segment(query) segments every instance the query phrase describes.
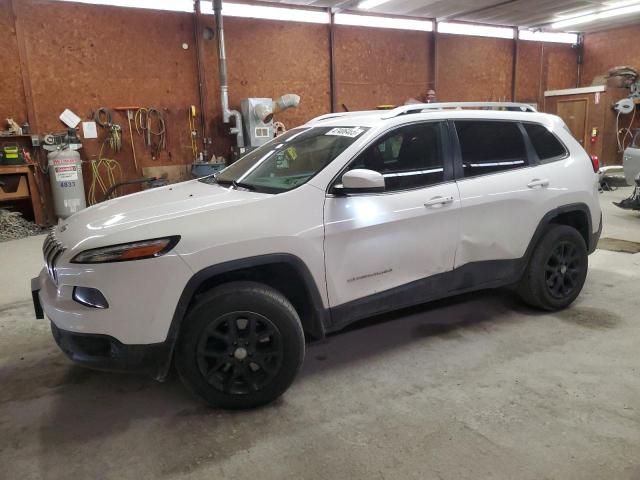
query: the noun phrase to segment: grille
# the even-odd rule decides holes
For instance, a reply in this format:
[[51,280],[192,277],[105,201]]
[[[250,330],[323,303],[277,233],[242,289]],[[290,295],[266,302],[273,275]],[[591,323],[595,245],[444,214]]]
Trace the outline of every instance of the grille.
[[56,262],[65,250],[61,243],[57,240],[53,228],[45,239],[43,246],[43,255],[47,270],[52,279],[57,283],[57,271],[55,267]]

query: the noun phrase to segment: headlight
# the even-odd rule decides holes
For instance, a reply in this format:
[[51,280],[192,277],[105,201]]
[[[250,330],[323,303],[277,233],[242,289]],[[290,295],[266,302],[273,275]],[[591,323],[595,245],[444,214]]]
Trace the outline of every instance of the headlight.
[[121,244],[86,250],[76,255],[71,261],[71,263],[102,263],[119,262],[158,257],[167,253],[180,241],[180,236],[169,236],[171,237],[160,238]]

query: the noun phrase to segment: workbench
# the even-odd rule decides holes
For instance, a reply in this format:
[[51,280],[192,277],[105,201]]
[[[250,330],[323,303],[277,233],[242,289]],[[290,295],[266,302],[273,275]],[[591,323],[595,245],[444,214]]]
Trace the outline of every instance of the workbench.
[[3,203],[24,200],[30,200],[33,212],[34,222],[39,225],[43,226],[47,225],[47,222],[41,198],[40,190],[37,183],[35,170],[39,167],[33,164],[24,164],[22,165],[0,165],[0,181],[3,177],[12,176],[20,176],[18,187],[14,192],[5,192],[0,186],[0,208],[2,208]]

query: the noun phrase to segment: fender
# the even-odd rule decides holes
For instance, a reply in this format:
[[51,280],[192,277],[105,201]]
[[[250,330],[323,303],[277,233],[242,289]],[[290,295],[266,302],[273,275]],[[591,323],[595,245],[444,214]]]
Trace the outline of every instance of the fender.
[[165,343],[170,351],[164,365],[157,377],[163,379],[168,372],[178,336],[181,326],[193,298],[198,289],[208,280],[221,274],[272,264],[285,264],[293,268],[303,280],[305,288],[311,301],[312,316],[308,319],[302,319],[305,330],[309,331],[314,338],[324,338],[326,329],[331,323],[330,310],[324,308],[317,285],[304,261],[295,255],[284,253],[274,253],[228,261],[207,267],[199,271],[192,276],[185,286],[175,309]]
[[539,241],[547,226],[552,223],[552,220],[560,215],[578,211],[584,213],[587,219],[587,237],[585,241],[588,253],[591,254],[596,248],[602,228],[602,216],[601,214],[599,228],[597,232],[593,231],[591,212],[589,207],[584,203],[575,203],[561,206],[554,209],[546,213],[541,220],[529,244],[524,257],[527,262],[532,254],[535,247]]

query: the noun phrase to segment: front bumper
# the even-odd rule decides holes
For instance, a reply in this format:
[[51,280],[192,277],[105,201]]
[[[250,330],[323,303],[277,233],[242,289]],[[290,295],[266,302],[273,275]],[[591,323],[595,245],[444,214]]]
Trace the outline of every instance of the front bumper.
[[[166,340],[178,300],[192,272],[177,255],[169,254],[158,258],[127,262],[90,265],[68,263],[64,257],[57,262],[55,279],[47,269],[42,269],[38,278],[32,281],[32,290],[38,291],[37,298],[46,317],[60,329],[79,334],[97,334],[109,336],[126,345],[142,345],[162,343]],[[80,287],[98,290],[105,299],[105,307],[95,308],[74,296],[75,289]]]
[[171,345],[167,342],[143,345],[125,345],[114,338],[106,335],[93,334],[79,334],[63,330],[58,327],[51,321],[51,328],[54,339],[60,348],[71,360],[80,365],[94,369],[112,371],[148,374],[161,381],[166,375],[170,361]]
[[[132,345],[126,345],[109,335],[76,333],[61,329],[52,321],[50,325],[54,339],[62,351],[74,362],[86,367],[101,370],[122,372],[141,373],[150,375],[158,380],[164,380],[170,366],[172,346],[169,341],[154,344]],[[31,279],[32,297],[36,318],[43,319],[44,315],[40,298],[40,277]]]

